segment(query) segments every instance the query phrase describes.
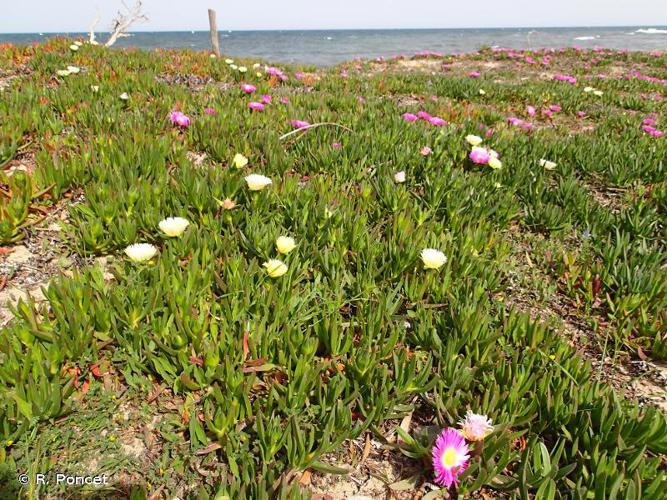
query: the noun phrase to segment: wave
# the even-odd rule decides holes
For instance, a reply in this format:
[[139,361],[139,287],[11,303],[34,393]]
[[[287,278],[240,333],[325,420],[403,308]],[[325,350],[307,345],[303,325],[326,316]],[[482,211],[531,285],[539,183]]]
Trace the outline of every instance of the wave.
[[599,38],[599,36],[582,36],[580,37],[575,37],[575,40],[593,40],[597,38]]
[[636,31],[637,33],[650,34],[667,34],[667,30],[654,28],[650,28],[646,29],[637,29]]

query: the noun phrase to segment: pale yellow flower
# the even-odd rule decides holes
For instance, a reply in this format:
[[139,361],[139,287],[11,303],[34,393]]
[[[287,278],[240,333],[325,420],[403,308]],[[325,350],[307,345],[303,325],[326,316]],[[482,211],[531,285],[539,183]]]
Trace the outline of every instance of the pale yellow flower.
[[238,69],[238,71],[242,73],[246,73],[248,70],[249,69],[245,66],[240,66]]
[[66,70],[57,70],[56,74],[59,76],[64,77],[70,75],[70,74],[69,70],[65,69]]
[[259,191],[272,184],[272,180],[265,176],[258,174],[251,174],[247,176],[246,175],[245,180],[249,189],[252,191]]
[[547,170],[553,170],[556,168],[557,164],[554,162],[544,159],[540,159],[539,164]]
[[593,91],[593,93],[594,95],[599,97],[603,95],[603,92],[599,90],[597,90]]
[[285,236],[279,236],[276,241],[276,247],[278,252],[282,254],[287,254],[293,250],[296,246],[295,240],[293,238]]
[[243,155],[239,153],[238,153],[234,156],[233,163],[236,168],[242,168],[248,164],[248,158]]
[[469,144],[473,146],[477,146],[483,142],[483,140],[481,137],[474,135],[470,134],[472,135],[467,135],[465,139]]
[[438,250],[430,248],[426,248],[421,251],[421,258],[423,262],[426,269],[438,269],[444,265],[447,261],[447,258],[444,253]]
[[288,266],[281,261],[277,259],[271,259],[263,264],[263,265],[268,275],[272,278],[277,278],[283,276],[288,270]]
[[173,237],[180,236],[185,230],[190,222],[183,218],[179,217],[170,217],[163,220],[159,223],[159,228],[168,236]]
[[485,95],[486,93],[483,89],[479,89],[479,94],[481,95]]
[[229,65],[230,65],[234,63],[234,60],[232,59],[227,58],[226,60],[225,58],[225,63]]
[[502,168],[502,163],[497,157],[493,156],[491,156],[487,164],[492,168],[494,169],[498,169]]
[[124,250],[125,254],[134,262],[142,262],[147,261],[151,259],[155,256],[157,252],[157,248],[151,244],[145,243],[139,243],[130,245]]
[[584,88],[583,91],[587,93],[591,92],[595,89],[592,87],[588,86]]
[[67,65],[67,70],[72,74],[76,74],[80,72],[80,68],[76,66],[70,66],[72,65],[68,66]]
[[127,92],[124,92],[118,97],[122,100],[129,100],[129,96]]
[[79,50],[79,46],[74,44],[73,44],[69,46],[70,50],[74,51],[78,51]]

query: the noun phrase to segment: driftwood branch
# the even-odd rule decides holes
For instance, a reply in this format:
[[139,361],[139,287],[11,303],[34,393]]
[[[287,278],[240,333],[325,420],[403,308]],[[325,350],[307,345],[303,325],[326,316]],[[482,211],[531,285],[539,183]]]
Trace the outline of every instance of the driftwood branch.
[[105,45],[106,47],[110,47],[116,42],[118,38],[130,36],[126,33],[132,24],[142,21],[147,21],[148,17],[142,12],[142,0],[138,0],[131,9],[125,2],[122,2],[125,12],[119,11],[116,17],[112,22],[111,30],[111,34]]
[[89,43],[93,45],[97,45],[95,34],[95,29],[98,24],[100,20],[100,15],[98,10],[96,18],[93,21],[90,27],[89,32]]

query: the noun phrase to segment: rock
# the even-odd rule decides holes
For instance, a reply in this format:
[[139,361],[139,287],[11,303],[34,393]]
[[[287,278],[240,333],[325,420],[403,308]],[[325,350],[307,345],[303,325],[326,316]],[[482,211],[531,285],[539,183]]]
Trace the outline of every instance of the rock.
[[121,451],[125,454],[136,459],[142,459],[146,456],[147,451],[146,447],[141,439],[134,437],[136,438],[131,438],[131,440],[125,443],[121,444]]
[[22,245],[18,245],[13,247],[13,251],[7,255],[5,262],[9,264],[20,265],[29,262],[36,256],[28,250],[26,246]]

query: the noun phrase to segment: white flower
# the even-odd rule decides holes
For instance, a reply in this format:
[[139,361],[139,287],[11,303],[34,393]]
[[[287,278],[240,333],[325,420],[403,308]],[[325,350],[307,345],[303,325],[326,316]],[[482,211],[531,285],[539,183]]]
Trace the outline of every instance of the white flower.
[[74,44],[80,47],[81,46],[84,44],[80,41],[75,41]]
[[151,244],[145,243],[140,243],[128,246],[124,251],[127,256],[134,262],[143,262],[149,260],[155,256],[157,252],[157,248]]
[[276,241],[276,247],[278,252],[285,255],[292,251],[296,246],[295,240],[293,238],[285,236],[279,236]]
[[474,135],[467,135],[465,139],[469,144],[473,146],[477,146],[483,142],[483,140],[481,137]]
[[494,428],[491,420],[487,416],[473,413],[472,411],[468,410],[464,419],[459,422],[463,436],[469,441],[481,441],[493,432]]
[[57,70],[56,74],[59,76],[64,77],[70,75],[70,74],[69,70],[65,70],[67,69],[63,70]]
[[96,46],[100,44],[95,40],[93,40],[89,42],[90,44]]
[[261,65],[260,63],[256,63],[252,65],[253,69],[256,69],[262,66]]
[[556,168],[557,164],[554,162],[547,160],[543,158],[544,159],[540,159],[539,164],[539,165],[543,167],[547,170],[553,170]]
[[599,90],[597,90],[593,91],[593,93],[594,95],[599,97],[603,95],[603,92]]
[[67,70],[72,74],[76,74],[80,72],[80,68],[76,66],[67,66]]
[[257,72],[256,75],[258,77],[262,77],[262,73],[261,72]]
[[406,175],[404,171],[400,171],[394,174],[394,181],[397,183],[404,183],[406,180]]
[[118,97],[122,100],[129,100],[129,96],[127,92],[124,92]]
[[238,71],[242,73],[246,73],[248,70],[246,66],[240,66],[238,69]]
[[242,168],[248,164],[248,158],[243,155],[239,153],[238,153],[234,156],[233,161],[233,163],[236,168]]
[[79,46],[75,44],[73,44],[69,46],[70,50],[74,51],[78,51],[79,50]]
[[485,95],[486,93],[483,89],[479,89],[479,94],[481,95]]
[[447,262],[447,258],[444,253],[438,250],[430,248],[422,249],[421,258],[423,262],[426,269],[437,269],[443,266]]
[[215,54],[211,53],[210,56],[211,59],[215,59],[217,56]]
[[234,64],[230,64],[230,68],[234,70],[237,70],[238,68],[238,66]]
[[185,230],[189,224],[189,221],[183,218],[179,217],[170,217],[163,220],[159,223],[159,228],[168,236],[173,237],[180,236]]
[[288,270],[288,266],[281,261],[277,259],[271,259],[263,264],[263,265],[268,275],[272,278],[277,278],[284,275]]
[[595,89],[592,87],[588,86],[584,88],[584,92],[588,93],[593,91]]
[[91,90],[95,93],[99,92],[99,88],[101,88],[97,85],[91,85]]
[[268,185],[272,184],[272,180],[265,176],[258,174],[251,174],[247,176],[246,175],[245,180],[249,189],[252,191],[259,191],[263,189]]
[[229,65],[233,64],[235,60],[227,58],[229,59],[225,59],[225,63]]

